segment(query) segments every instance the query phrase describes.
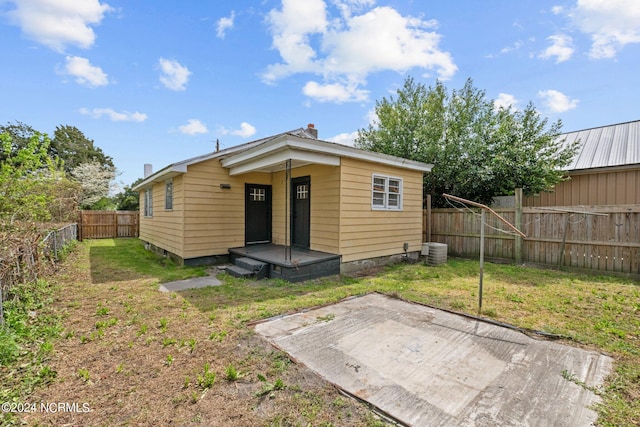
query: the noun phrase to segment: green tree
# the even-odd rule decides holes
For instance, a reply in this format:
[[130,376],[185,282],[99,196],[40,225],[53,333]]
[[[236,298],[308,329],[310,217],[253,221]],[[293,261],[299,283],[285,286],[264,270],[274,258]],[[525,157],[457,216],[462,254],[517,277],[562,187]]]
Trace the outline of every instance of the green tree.
[[511,193],[520,186],[527,195],[550,190],[556,184],[564,179],[562,169],[569,164],[577,149],[577,142],[567,147],[559,137],[562,125],[560,120],[549,125],[546,118],[541,118],[531,103],[522,111],[506,108],[496,109],[492,100],[486,98],[485,92],[474,87],[469,78],[462,89],[450,91],[440,82],[429,88],[410,77],[405,80],[403,88],[397,91],[397,98],[389,97],[376,102],[377,123],[358,131],[356,147],[434,164],[432,171],[425,175],[424,185],[425,193],[433,194],[433,206],[444,206],[443,192],[484,203],[490,203],[493,197]]
[[[6,145],[2,144],[0,147],[0,163],[11,157],[15,157],[19,149],[24,149],[32,143],[32,138],[37,135],[41,144],[44,142],[44,134],[39,133],[29,125],[17,121],[13,123],[9,122],[5,125],[0,127],[0,134],[6,134],[10,139],[10,143]],[[48,152],[49,147],[47,147]]]
[[116,205],[117,210],[139,210],[139,193],[131,189],[144,180],[140,178],[134,182],[130,185],[124,186],[123,190],[114,196],[114,201]]
[[61,176],[55,164],[47,154],[49,140],[47,136],[35,132],[30,138],[25,147],[14,149],[11,136],[7,133],[0,134],[0,141],[5,158],[0,162],[0,216],[12,222],[18,219],[41,221],[51,219],[49,205],[53,199],[53,195],[48,189]]
[[87,138],[77,127],[65,125],[63,126],[57,126],[53,138],[51,142],[50,153],[52,157],[62,159],[65,172],[70,172],[80,165],[86,163],[96,162],[103,166],[113,169],[114,165],[111,157],[104,154],[103,150],[94,145],[94,141]]

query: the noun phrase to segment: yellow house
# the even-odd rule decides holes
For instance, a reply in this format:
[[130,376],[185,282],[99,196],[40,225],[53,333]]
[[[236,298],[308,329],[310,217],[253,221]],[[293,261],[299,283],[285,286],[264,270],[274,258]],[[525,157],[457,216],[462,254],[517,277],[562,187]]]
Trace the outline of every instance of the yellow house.
[[140,192],[140,238],[152,249],[188,265],[225,263],[233,260],[242,267],[228,271],[241,275],[248,270],[259,275],[297,281],[384,263],[407,257],[416,257],[421,248],[423,193],[423,173],[431,171],[431,165],[320,140],[312,124],[307,128],[283,133],[227,149],[175,163],[147,176],[133,189]]

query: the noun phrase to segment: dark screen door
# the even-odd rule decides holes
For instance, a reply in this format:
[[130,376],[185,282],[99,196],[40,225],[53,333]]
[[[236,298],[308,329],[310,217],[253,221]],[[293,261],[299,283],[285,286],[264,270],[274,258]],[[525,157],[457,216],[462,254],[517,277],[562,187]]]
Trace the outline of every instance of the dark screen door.
[[309,248],[310,244],[310,176],[298,178],[293,178],[291,184],[292,212],[291,237],[292,245]]
[[245,244],[267,243],[271,243],[271,186],[267,185],[245,184]]

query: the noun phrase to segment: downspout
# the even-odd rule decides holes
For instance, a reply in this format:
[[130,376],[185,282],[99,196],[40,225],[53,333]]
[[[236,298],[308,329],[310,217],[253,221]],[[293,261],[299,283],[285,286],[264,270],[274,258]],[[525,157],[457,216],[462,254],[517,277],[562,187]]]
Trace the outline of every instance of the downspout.
[[292,223],[292,212],[290,204],[291,196],[290,198],[291,187],[290,189],[291,181],[291,159],[287,159],[285,166],[285,222],[285,262],[291,262],[290,230],[290,227]]

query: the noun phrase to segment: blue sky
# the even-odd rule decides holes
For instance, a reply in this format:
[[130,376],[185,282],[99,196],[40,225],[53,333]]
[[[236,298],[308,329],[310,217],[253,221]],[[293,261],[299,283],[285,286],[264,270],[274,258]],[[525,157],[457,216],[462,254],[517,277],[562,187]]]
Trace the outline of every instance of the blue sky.
[[321,139],[351,144],[356,132],[375,120],[375,101],[394,94],[408,75],[429,86],[439,79],[451,90],[461,88],[468,77],[498,104],[523,108],[530,100],[545,118],[562,120],[564,132],[640,119],[640,1],[634,0],[493,0],[423,1],[369,0],[160,1],[88,0],[0,0],[0,41],[2,49],[0,123],[20,121],[52,136],[57,125],[74,125],[115,160],[120,184],[129,184],[143,175],[143,163],[152,163],[155,171],[173,162],[212,151],[218,138],[223,148],[315,123]]

